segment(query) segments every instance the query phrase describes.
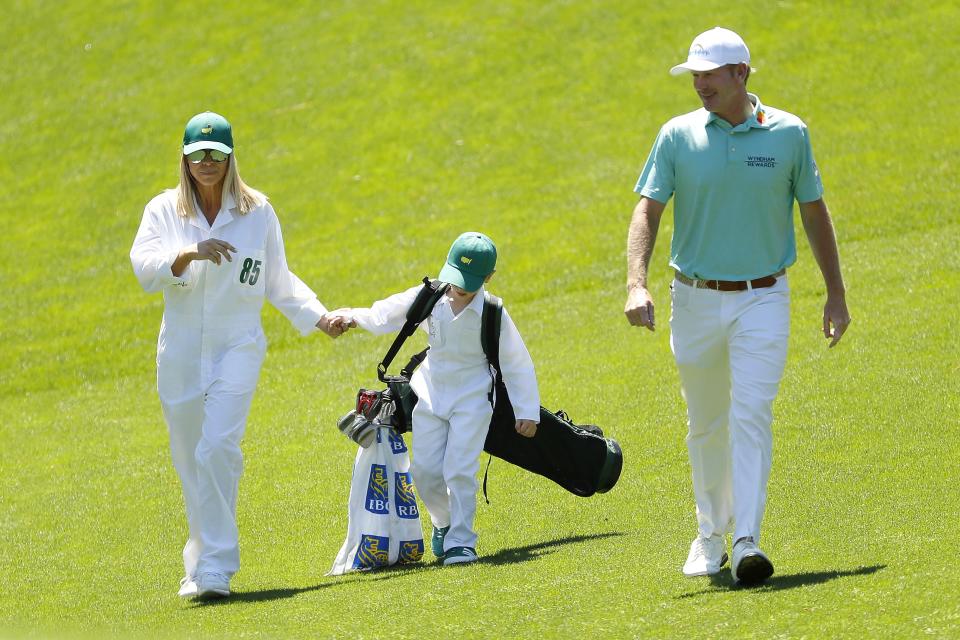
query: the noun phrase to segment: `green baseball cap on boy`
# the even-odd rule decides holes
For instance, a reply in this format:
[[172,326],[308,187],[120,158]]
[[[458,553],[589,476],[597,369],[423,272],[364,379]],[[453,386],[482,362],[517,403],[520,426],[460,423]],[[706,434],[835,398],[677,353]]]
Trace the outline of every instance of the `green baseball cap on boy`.
[[449,251],[446,263],[440,271],[439,280],[461,288],[470,293],[480,289],[485,279],[495,271],[497,255],[497,250],[492,240],[487,236],[478,232],[467,232],[460,235],[454,242]]
[[232,153],[233,147],[232,129],[230,123],[221,115],[209,111],[193,116],[186,125],[183,140],[183,154],[187,155],[195,151],[208,149],[220,151],[227,154]]

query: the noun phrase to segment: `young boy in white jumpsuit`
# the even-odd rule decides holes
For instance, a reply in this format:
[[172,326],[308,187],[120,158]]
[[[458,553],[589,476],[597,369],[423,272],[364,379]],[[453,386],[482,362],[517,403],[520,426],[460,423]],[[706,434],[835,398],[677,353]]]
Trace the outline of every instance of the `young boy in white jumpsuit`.
[[315,294],[288,269],[278,218],[265,196],[245,185],[236,173],[231,126],[223,117],[209,112],[192,117],[185,130],[180,187],[157,195],[146,207],[130,255],[135,274],[146,292],[163,292],[165,307],[158,341],[157,364],[158,393],[169,432],[172,457],[182,485],[190,534],[183,551],[185,573],[179,593],[182,597],[213,597],[229,595],[229,580],[239,568],[239,539],[236,521],[237,491],[243,465],[240,444],[266,348],[260,317],[265,297],[305,336],[319,329],[335,338],[344,328],[332,326]]
[[[430,515],[433,526],[432,549],[445,565],[476,561],[477,533],[473,530],[480,458],[492,414],[489,395],[494,379],[481,344],[481,320],[484,302],[483,286],[494,274],[497,254],[493,241],[482,233],[463,233],[453,244],[438,279],[451,285],[447,294],[436,305],[423,327],[429,333],[427,357],[412,375],[411,387],[419,399],[413,413],[412,471],[416,488]],[[539,395],[533,363],[512,319],[504,308],[500,339],[500,359],[502,374],[517,419],[516,430],[526,437],[534,436],[539,420]],[[375,303],[368,309],[348,309],[332,312],[347,326],[358,326],[375,334],[401,330],[408,310],[420,289],[419,285]]]

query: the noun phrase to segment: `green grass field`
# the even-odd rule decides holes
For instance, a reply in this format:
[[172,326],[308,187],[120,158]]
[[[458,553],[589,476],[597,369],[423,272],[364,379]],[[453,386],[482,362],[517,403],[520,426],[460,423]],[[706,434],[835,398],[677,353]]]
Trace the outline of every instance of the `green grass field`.
[[[960,408],[958,131],[955,125],[960,11],[955,2],[780,2],[773,3],[469,2],[184,3],[11,1],[1,25],[0,210],[5,227],[0,269],[0,636],[296,638],[690,638],[959,637]],[[283,224],[289,263],[329,307],[364,305],[437,272],[451,240],[463,230],[481,229],[497,240],[501,262],[491,288],[504,298],[537,364],[543,403],[602,426],[623,445],[627,467],[616,489],[585,500],[500,462],[491,466],[490,503],[478,506],[481,563],[324,577],[346,532],[346,505],[354,448],[334,427],[360,386],[370,386],[389,339],[355,332],[334,343],[322,336],[302,340],[273,308],[263,315],[270,346],[247,431],[239,510],[242,562],[230,600],[203,606],[176,598],[186,524],[155,388],[155,350],[163,300],[139,290],[127,256],[145,203],[162,189],[175,186],[181,128],[191,115],[209,108],[233,122],[242,176],[270,196]],[[636,198],[631,189],[661,123],[699,105],[688,81],[667,75],[695,34],[719,23],[743,34],[759,69],[749,84],[765,103],[799,114],[808,124],[836,223],[853,324],[840,346],[829,351],[819,331],[824,286],[801,231],[794,269],[791,353],[775,412],[775,453],[763,542],[778,571],[762,589],[732,589],[728,571],[716,579],[684,579],[679,570],[696,529],[685,444],[684,408],[669,347],[667,248],[673,218],[665,215],[650,274],[661,326],[654,335],[629,327],[623,316],[626,230]]]

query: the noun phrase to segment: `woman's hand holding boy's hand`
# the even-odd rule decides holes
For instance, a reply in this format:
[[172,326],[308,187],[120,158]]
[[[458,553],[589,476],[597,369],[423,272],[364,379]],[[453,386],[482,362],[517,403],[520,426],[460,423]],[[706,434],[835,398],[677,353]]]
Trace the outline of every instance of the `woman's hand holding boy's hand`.
[[332,338],[338,338],[345,330],[339,320],[329,314],[324,314],[316,324],[316,327]]
[[316,325],[322,331],[332,338],[336,338],[357,325],[347,314],[340,313],[347,310],[342,309],[333,312],[329,312],[323,315]]
[[344,327],[344,332],[348,329],[357,327],[357,323],[352,317],[352,309],[348,308],[339,308],[326,314],[333,319],[335,319],[338,323]]
[[536,421],[523,419],[518,421],[517,419],[515,429],[521,435],[529,438],[535,436],[538,426]]

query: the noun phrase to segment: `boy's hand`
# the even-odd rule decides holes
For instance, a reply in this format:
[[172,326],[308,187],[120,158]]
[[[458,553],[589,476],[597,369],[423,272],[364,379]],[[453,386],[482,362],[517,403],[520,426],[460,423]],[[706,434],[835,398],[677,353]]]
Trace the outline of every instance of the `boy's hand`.
[[357,327],[357,323],[352,317],[350,308],[340,308],[327,313],[327,315],[338,320],[338,324],[342,324],[345,328],[344,330]]
[[530,420],[516,420],[515,430],[521,435],[529,438],[533,437],[536,433],[538,426],[537,422]]

